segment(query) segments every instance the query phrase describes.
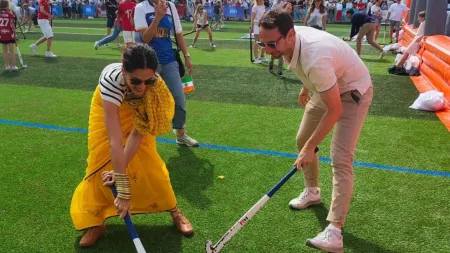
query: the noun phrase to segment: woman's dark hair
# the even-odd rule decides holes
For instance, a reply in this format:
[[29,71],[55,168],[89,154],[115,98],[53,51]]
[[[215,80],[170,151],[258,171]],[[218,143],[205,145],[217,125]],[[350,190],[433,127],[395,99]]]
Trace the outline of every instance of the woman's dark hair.
[[123,67],[125,71],[130,73],[137,69],[151,69],[155,71],[158,65],[158,61],[156,53],[153,49],[146,44],[134,44],[127,47],[124,51],[122,57],[122,61]]
[[[326,9],[325,8],[324,4],[324,0],[321,0],[321,3],[319,8],[319,12],[322,14],[324,14]],[[310,8],[310,12],[312,13],[316,7],[315,6],[315,0],[311,2]]]
[[288,34],[289,30],[294,28],[293,18],[292,17],[290,13],[288,13],[283,9],[279,8],[275,8],[264,14],[264,15],[260,20],[258,26],[263,28],[266,29],[271,30],[277,28],[282,36],[286,36]]
[[7,0],[1,0],[0,3],[0,9],[4,9],[8,10],[9,8],[9,1]]
[[425,18],[425,16],[426,12],[424,11],[422,11],[418,13],[418,16],[424,18]]
[[285,8],[289,5],[291,5],[292,9],[293,12],[294,10],[294,8],[291,2],[286,2],[282,5],[282,9],[287,9]]

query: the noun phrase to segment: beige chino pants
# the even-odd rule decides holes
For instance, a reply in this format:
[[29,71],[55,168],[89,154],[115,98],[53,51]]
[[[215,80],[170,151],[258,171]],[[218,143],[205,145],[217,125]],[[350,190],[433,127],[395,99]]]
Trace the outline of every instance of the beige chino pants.
[[[361,130],[372,101],[373,93],[372,85],[363,96],[358,91],[352,91],[341,94],[343,113],[336,123],[334,127],[330,151],[331,154],[333,178],[333,188],[331,204],[327,220],[331,222],[337,222],[344,225],[348,211],[353,190],[353,160],[356,147]],[[298,150],[300,151],[316,129],[327,108],[320,96],[320,94],[315,93],[307,104],[305,110],[296,139]],[[318,187],[319,169],[318,154],[312,162],[303,169],[305,186],[308,187]],[[355,94],[359,99],[359,103],[356,102],[351,93]]]

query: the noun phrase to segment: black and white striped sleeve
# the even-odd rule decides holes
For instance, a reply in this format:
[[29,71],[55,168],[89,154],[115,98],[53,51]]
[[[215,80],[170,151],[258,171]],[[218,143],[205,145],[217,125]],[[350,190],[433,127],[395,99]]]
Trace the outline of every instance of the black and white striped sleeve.
[[124,87],[121,83],[122,79],[122,68],[120,65],[114,66],[109,65],[105,68],[100,77],[99,82],[101,95],[102,99],[113,103],[119,106],[121,105],[124,98]]

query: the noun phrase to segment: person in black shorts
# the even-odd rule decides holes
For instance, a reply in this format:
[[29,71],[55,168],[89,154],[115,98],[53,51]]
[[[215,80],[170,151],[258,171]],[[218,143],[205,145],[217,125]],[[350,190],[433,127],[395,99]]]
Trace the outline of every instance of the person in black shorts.
[[[116,13],[118,9],[118,4],[117,0],[106,0],[105,4],[106,6],[107,23],[106,26],[107,26],[106,35],[107,36],[111,34],[111,30],[114,26],[114,25],[116,18]],[[119,42],[120,38],[118,36],[117,39],[117,43],[119,47]],[[107,44],[104,45],[107,46]]]
[[195,47],[195,43],[196,43],[200,33],[203,29],[205,29],[209,35],[210,45],[213,48],[217,47],[216,46],[213,41],[212,36],[212,32],[209,26],[208,20],[207,13],[204,9],[203,5],[202,4],[198,4],[194,15],[194,24],[193,31],[195,28],[196,32],[195,37],[193,43],[190,47]]

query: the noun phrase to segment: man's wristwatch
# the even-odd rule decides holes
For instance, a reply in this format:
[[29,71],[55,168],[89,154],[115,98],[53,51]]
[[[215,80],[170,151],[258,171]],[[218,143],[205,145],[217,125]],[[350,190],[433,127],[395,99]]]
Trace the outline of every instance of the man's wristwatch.
[[188,53],[187,52],[184,56],[185,58],[190,57],[190,54]]

